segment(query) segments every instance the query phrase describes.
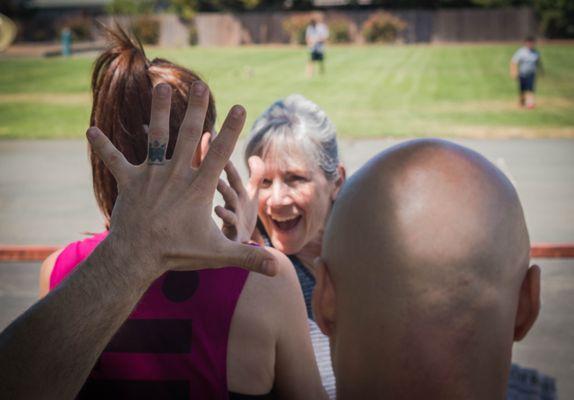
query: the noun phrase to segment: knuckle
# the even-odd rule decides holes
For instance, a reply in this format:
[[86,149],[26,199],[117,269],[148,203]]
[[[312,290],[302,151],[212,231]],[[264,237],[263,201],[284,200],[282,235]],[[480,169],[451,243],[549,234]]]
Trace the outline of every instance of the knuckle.
[[120,156],[116,153],[109,153],[106,161],[109,167],[115,167],[119,166],[121,160]]
[[247,267],[254,267],[258,266],[259,257],[256,251],[250,249],[246,249],[248,250],[245,250],[241,258],[243,265]]
[[154,139],[160,139],[164,137],[167,133],[167,131],[166,130],[159,127],[153,126],[154,127],[150,127],[148,135],[149,138],[153,140]]
[[208,154],[212,154],[212,157],[214,157],[218,159],[226,159],[229,157],[228,152],[225,146],[224,146],[220,143],[214,143],[209,150]]

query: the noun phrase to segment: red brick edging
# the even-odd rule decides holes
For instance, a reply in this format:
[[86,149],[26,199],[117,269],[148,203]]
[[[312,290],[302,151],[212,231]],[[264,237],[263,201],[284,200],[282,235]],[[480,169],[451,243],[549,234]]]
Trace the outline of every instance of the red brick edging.
[[[0,262],[29,261],[42,261],[49,255],[61,247],[57,246],[19,245],[0,245]],[[574,243],[559,244],[551,243],[537,243],[532,245],[531,250],[531,256],[534,258],[574,258]]]

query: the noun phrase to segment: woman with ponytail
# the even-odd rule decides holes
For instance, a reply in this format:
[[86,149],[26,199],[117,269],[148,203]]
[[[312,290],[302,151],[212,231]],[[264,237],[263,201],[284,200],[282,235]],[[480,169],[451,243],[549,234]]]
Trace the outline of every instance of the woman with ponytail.
[[[272,278],[234,267],[194,271],[169,271],[154,282],[100,356],[77,398],[120,399],[237,399],[266,398],[320,399],[325,397],[315,361],[306,323],[304,302],[295,273],[284,256],[274,251],[281,265],[278,275]],[[122,30],[107,30],[110,45],[96,60],[92,77],[93,102],[90,125],[99,127],[131,164],[142,164],[148,156],[147,131],[155,128],[149,126],[153,86],[167,82],[172,88],[169,142],[167,146],[167,158],[171,158],[179,129],[186,111],[190,87],[201,78],[192,71],[162,59],[148,60],[141,45]],[[106,231],[66,246],[46,259],[41,268],[40,283],[40,297],[53,289],[83,261],[105,237],[118,193],[115,178],[90,148],[90,155],[94,192],[105,221]],[[216,116],[214,100],[211,94],[201,144],[190,163],[198,167],[213,135]]]

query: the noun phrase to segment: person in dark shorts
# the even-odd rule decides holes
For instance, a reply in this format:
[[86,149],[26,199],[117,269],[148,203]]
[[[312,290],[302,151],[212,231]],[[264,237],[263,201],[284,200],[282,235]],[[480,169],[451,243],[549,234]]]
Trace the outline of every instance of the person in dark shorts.
[[317,14],[311,20],[309,25],[306,29],[305,39],[310,52],[310,59],[307,65],[307,75],[310,79],[314,74],[314,66],[317,62],[319,66],[319,71],[322,75],[324,72],[324,51],[325,43],[329,36],[329,31],[327,26],[322,21],[321,15]]
[[532,37],[527,37],[524,42],[524,46],[516,51],[511,60],[510,68],[511,76],[518,79],[519,89],[519,103],[521,107],[535,108],[535,99],[534,95],[536,76],[539,68],[542,72],[541,55],[535,48],[535,39]]

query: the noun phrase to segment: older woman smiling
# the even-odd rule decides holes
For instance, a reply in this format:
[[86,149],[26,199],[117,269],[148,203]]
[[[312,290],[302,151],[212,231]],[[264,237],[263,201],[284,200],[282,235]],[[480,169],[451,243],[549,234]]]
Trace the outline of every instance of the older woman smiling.
[[300,95],[291,95],[273,104],[254,122],[246,148],[245,156],[250,172],[250,179],[245,189],[234,166],[229,164],[226,169],[229,185],[221,181],[219,187],[226,203],[225,207],[216,207],[215,211],[224,221],[223,228],[227,235],[237,240],[246,241],[253,237],[258,241],[272,246],[289,256],[297,273],[305,300],[313,342],[324,385],[330,395],[334,396],[334,378],[331,371],[328,343],[316,328],[311,307],[312,292],[315,285],[313,260],[320,255],[323,231],[333,203],[345,179],[346,171],[339,158],[335,127],[322,109],[314,103]]
[[[221,181],[219,187],[225,201],[225,207],[216,207],[215,212],[223,219],[225,234],[241,241],[249,241],[255,229],[255,237],[271,245],[290,257],[300,277],[305,276],[313,281],[313,261],[320,253],[323,230],[334,200],[345,179],[346,171],[339,158],[335,127],[322,109],[311,101],[300,95],[291,95],[272,104],[253,124],[245,152],[245,159],[250,169],[250,181],[244,189],[237,172],[231,163],[226,169],[230,185]],[[310,316],[310,302],[311,288],[303,287]]]
[[288,255],[296,255],[306,267],[312,271],[313,259],[318,256],[324,226],[334,200],[345,178],[345,171],[339,160],[335,128],[323,110],[312,102],[299,95],[291,95],[284,100],[276,102],[258,118],[253,127],[245,154],[247,159],[253,156],[261,157],[265,165],[264,173],[259,186],[258,207],[259,218],[273,246]]

